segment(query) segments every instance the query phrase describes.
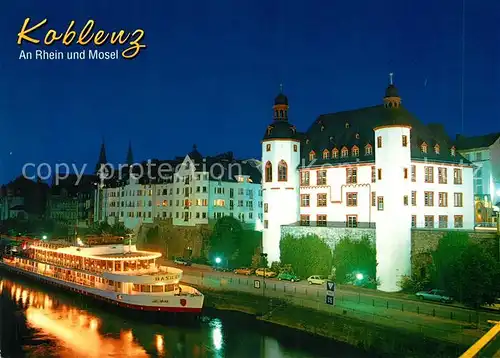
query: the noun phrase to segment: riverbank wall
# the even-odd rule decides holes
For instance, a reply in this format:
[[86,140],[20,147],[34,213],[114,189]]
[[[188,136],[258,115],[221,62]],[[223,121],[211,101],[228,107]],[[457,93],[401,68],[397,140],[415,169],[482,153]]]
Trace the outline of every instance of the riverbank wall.
[[448,340],[433,337],[426,332],[415,331],[411,325],[407,327],[382,325],[375,322],[369,323],[350,316],[348,311],[344,311],[339,314],[327,313],[310,308],[294,305],[286,300],[272,298],[233,291],[209,289],[205,287],[198,287],[205,295],[205,306],[207,310],[234,311],[245,313],[253,317],[264,324],[272,324],[286,327],[345,343],[382,357],[392,356],[397,357],[456,357],[461,355],[476,338],[472,338],[470,342],[455,342],[451,336]]

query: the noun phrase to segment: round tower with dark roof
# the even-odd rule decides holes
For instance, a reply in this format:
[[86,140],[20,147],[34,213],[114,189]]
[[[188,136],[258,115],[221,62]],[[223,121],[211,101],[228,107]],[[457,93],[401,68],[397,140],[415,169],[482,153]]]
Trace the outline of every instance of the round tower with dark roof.
[[[376,209],[375,213],[376,229],[377,276],[380,280],[379,291],[394,292],[400,290],[399,283],[403,275],[409,275],[411,266],[411,173],[412,167],[411,163],[410,126],[399,122],[390,120],[385,123],[374,128],[375,142],[375,159],[376,181],[375,189],[371,194],[376,196]],[[400,100],[397,89],[393,83],[392,77],[384,99],[385,107],[382,111],[398,111]],[[387,113],[388,118],[394,113]]]
[[264,211],[263,212],[263,250],[268,256],[268,263],[281,260],[279,246],[281,235],[281,226],[297,222],[299,217],[299,175],[297,169],[300,164],[300,139],[295,127],[288,122],[288,99],[282,90],[274,100],[273,113],[273,122],[267,128],[262,141],[262,182]]

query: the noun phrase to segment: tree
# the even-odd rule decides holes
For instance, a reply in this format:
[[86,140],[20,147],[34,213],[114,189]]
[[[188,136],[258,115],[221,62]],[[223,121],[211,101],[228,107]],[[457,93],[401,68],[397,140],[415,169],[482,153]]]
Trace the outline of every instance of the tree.
[[146,234],[146,239],[148,244],[155,244],[159,243],[160,240],[159,227],[157,226],[154,227],[149,229]]
[[216,257],[221,257],[223,263],[232,266],[250,266],[252,263],[252,257],[255,253],[256,248],[261,247],[262,233],[249,230],[244,230],[240,221],[230,216],[226,216],[218,220],[215,225],[209,240],[209,256],[212,261]]
[[282,264],[289,264],[293,269],[295,274],[301,277],[307,277],[311,275],[330,275],[332,264],[332,255],[331,250],[327,244],[316,235],[309,235],[297,238],[291,235],[287,235],[280,240],[280,260]]
[[339,283],[347,283],[352,281],[352,279],[356,273],[361,273],[370,280],[375,280],[376,276],[376,248],[374,243],[368,236],[364,236],[359,239],[354,239],[348,236],[345,236],[338,241],[333,252],[333,264],[335,271],[336,281]]
[[500,265],[492,254],[482,247],[469,241],[469,237],[467,233],[461,232],[450,232],[440,239],[437,249],[433,254],[433,259],[432,282],[435,287],[443,289],[450,295],[456,299],[470,306],[477,307],[484,304],[493,303],[500,293]]
[[445,234],[439,241],[436,250],[433,252],[432,257],[433,264],[431,276],[431,281],[436,287],[443,288],[448,287],[449,289],[453,285],[455,285],[454,279],[456,276],[452,267],[453,263],[460,259],[461,256],[469,245],[469,237],[466,232],[454,231]]

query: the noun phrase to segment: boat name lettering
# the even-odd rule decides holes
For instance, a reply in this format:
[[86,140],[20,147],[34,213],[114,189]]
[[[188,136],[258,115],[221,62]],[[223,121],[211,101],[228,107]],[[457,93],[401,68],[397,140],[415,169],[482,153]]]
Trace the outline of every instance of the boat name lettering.
[[159,300],[153,300],[152,303],[167,303],[170,301],[161,299]]
[[155,281],[162,281],[173,280],[177,278],[179,276],[175,275],[167,275],[165,276],[157,276],[155,277]]

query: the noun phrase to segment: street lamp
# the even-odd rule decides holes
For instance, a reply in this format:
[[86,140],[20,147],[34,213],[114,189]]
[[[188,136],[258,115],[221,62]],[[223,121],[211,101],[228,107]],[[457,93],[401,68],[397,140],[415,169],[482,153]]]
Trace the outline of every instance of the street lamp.
[[216,257],[215,261],[217,263],[215,264],[220,264],[221,262],[221,258],[220,257]]
[[47,240],[47,236],[45,235],[43,235],[42,238],[43,240]]
[[356,279],[360,281],[363,280],[364,276],[362,273],[357,273],[356,275]]
[[268,254],[266,253],[260,253],[261,259],[265,259],[266,261],[264,267],[263,285],[263,291],[262,289],[263,295],[264,297],[265,295],[265,291],[266,285],[265,280],[266,276],[267,262],[267,258]]

